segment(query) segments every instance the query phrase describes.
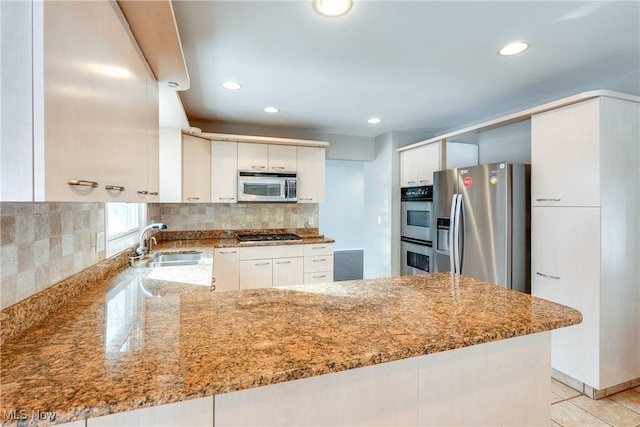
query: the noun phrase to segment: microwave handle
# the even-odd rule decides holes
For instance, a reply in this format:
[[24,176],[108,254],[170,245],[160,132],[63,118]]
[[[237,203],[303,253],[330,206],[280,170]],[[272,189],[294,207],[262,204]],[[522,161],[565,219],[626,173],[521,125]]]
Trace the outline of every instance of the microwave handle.
[[286,179],[284,181],[284,198],[286,201],[289,197],[289,181],[290,180]]

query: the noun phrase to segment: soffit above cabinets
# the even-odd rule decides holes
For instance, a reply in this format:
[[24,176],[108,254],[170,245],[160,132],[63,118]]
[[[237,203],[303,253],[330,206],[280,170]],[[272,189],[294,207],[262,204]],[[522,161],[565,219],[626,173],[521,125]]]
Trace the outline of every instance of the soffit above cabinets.
[[167,0],[146,1],[124,0],[118,0],[117,2],[128,23],[133,34],[156,78],[159,83],[174,82],[178,84],[177,90],[183,91],[189,89],[190,81],[171,1]]

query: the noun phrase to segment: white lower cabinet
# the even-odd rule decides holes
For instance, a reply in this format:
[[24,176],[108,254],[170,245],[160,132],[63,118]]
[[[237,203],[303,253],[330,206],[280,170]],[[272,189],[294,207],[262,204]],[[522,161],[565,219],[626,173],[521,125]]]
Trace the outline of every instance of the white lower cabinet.
[[272,279],[273,286],[282,286],[297,285],[301,284],[303,280],[304,268],[303,258],[299,257],[294,257],[292,258],[279,258],[273,260],[273,281]]
[[159,427],[163,426],[186,427],[202,427],[206,426],[210,427],[214,425],[214,397],[210,396],[175,403],[151,407],[94,418],[87,419],[87,427],[107,427],[118,426],[122,427],[133,426],[138,426]]
[[532,236],[532,295],[574,308],[582,313],[583,322],[570,328],[554,330],[552,334],[552,367],[576,379],[599,388],[600,304],[600,209],[589,207],[533,207],[532,212],[532,227],[535,231]]
[[240,289],[239,282],[240,263],[239,252],[239,248],[235,247],[230,248],[217,248],[214,250],[213,271],[214,284],[217,291],[237,290]]
[[215,249],[214,256],[213,276],[215,280],[216,291],[262,288],[276,286],[289,286],[312,283],[333,282],[333,244],[323,244],[265,246],[222,248]]

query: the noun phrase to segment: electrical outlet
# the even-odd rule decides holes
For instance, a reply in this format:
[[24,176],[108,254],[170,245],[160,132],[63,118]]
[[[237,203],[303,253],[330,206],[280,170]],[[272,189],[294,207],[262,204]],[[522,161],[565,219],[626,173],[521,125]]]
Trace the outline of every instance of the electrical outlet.
[[314,224],[314,220],[313,216],[310,216],[308,219],[308,221],[309,225],[313,225]]
[[106,232],[103,231],[96,233],[96,240],[95,251],[97,252],[101,252],[105,250],[105,233]]

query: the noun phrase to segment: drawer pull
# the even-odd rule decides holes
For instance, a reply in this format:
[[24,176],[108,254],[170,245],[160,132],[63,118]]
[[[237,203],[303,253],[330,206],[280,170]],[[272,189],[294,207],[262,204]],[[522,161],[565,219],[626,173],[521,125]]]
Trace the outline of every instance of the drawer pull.
[[231,251],[222,251],[218,252],[221,254],[234,254],[238,252],[235,250]]
[[253,265],[258,266],[264,266],[272,264],[269,262],[265,262],[263,263],[256,263]]
[[159,193],[157,192],[150,192],[149,195],[154,196],[158,196]]
[[279,262],[276,262],[276,264],[289,264],[292,262],[290,261],[283,261]]
[[188,197],[187,200],[192,201],[197,201],[201,199],[198,197]]
[[137,191],[137,194],[142,195],[146,195],[150,193],[147,191],[141,190],[143,191],[138,190],[140,191]]
[[545,278],[557,280],[561,279],[560,277],[552,275],[548,275],[538,272],[535,273],[540,276]]
[[69,180],[68,181],[68,185],[77,186],[87,186],[95,188],[99,186],[98,182],[83,180],[71,179]]
[[122,192],[125,191],[125,187],[123,186],[106,185],[105,188],[106,190],[113,191],[118,191]]
[[321,278],[325,278],[327,276],[324,274],[323,275],[319,275],[313,276],[311,277],[315,279]]
[[315,250],[318,249],[324,249],[327,247],[325,246],[315,246],[311,248]]
[[326,258],[322,258],[324,259],[314,259],[311,261],[316,262],[325,262],[326,260]]
[[562,200],[559,198],[537,198],[536,201],[541,202],[558,202]]

